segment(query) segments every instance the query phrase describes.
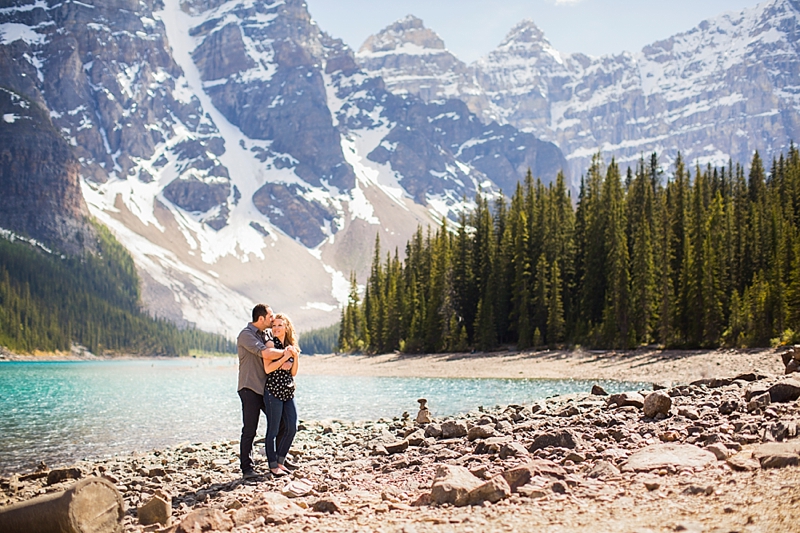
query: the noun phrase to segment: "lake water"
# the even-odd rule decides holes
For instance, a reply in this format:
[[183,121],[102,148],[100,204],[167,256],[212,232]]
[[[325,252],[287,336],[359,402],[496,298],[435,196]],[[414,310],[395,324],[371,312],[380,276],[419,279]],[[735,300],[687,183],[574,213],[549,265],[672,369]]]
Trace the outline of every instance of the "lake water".
[[[186,441],[194,442],[238,439],[241,431],[241,406],[236,392],[237,358],[146,360],[89,362],[0,362],[0,475],[31,470],[42,460],[52,467],[66,464],[79,459],[94,459],[109,455],[162,448]],[[414,417],[418,408],[417,398],[426,397],[433,417],[440,417],[469,411],[480,406],[490,407],[513,403],[524,404],[555,395],[589,391],[593,383],[600,383],[609,393],[643,388],[645,384],[599,381],[508,379],[459,379],[319,376],[299,374],[297,378],[297,403],[300,420],[371,420],[400,416],[405,410]],[[264,433],[267,426],[263,417],[258,432]]]

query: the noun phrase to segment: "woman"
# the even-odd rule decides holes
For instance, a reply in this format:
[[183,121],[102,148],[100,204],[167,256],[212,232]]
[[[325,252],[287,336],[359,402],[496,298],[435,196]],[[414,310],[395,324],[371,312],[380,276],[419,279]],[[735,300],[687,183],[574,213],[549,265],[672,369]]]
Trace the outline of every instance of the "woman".
[[[264,359],[264,367],[267,377],[264,393],[264,401],[267,418],[266,451],[270,470],[274,476],[285,476],[290,472],[284,463],[296,433],[297,423],[297,415],[294,399],[295,386],[293,378],[297,372],[300,351],[292,322],[286,314],[278,313],[273,317],[272,337],[266,344],[267,348],[283,349],[283,354],[280,358],[273,360]],[[282,418],[285,426],[285,435],[279,442],[275,442]]]

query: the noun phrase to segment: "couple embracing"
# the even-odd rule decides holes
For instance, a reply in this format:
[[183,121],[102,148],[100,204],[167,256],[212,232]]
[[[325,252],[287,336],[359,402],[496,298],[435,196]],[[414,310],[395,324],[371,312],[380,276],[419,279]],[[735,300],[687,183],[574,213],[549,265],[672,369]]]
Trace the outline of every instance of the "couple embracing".
[[274,314],[270,306],[259,304],[252,309],[252,321],[238,334],[237,345],[239,362],[238,391],[242,405],[243,425],[240,443],[240,465],[243,477],[247,479],[259,477],[253,466],[252,453],[253,442],[256,435],[261,411],[265,413],[267,420],[265,446],[270,472],[275,476],[286,476],[293,467],[286,458],[296,433],[297,423],[297,413],[294,398],[295,387],[293,379],[297,372],[300,351],[293,325],[288,316],[282,313]]

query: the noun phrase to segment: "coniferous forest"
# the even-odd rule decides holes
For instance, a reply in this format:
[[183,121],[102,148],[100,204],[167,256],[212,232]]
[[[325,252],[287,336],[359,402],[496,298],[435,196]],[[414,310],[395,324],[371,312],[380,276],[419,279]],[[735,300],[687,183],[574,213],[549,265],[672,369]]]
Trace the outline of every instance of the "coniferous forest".
[[793,144],[787,153],[772,161],[768,172],[757,152],[747,168],[737,164],[721,168],[687,167],[679,155],[669,177],[660,170],[656,154],[622,174],[614,159],[607,166],[598,154],[582,179],[578,198],[572,198],[561,175],[548,187],[528,174],[508,200],[502,195],[492,199],[479,195],[475,209],[453,224],[444,220],[436,231],[419,229],[407,244],[403,261],[396,250],[383,256],[378,242],[362,299],[355,276],[351,274],[351,293],[340,324],[339,350],[346,352],[429,352],[487,350],[510,343],[519,349],[581,345],[596,348],[628,348],[652,344],[681,348],[752,347],[800,340],[800,155]]
[[234,352],[234,345],[224,337],[192,329],[180,329],[166,320],[154,319],[139,309],[139,280],[131,257],[104,226],[94,224],[99,238],[98,252],[75,256],[65,256],[47,251],[18,240],[12,241],[0,238],[0,345],[15,351],[69,351],[73,342],[82,345],[97,354],[108,352],[145,355],[186,356],[191,349],[212,352]]

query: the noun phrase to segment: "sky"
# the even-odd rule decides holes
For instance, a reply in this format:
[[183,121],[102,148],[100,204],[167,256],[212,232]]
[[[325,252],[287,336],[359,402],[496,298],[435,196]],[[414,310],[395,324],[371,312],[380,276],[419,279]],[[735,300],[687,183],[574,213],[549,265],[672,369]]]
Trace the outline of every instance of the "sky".
[[539,26],[555,48],[563,53],[579,52],[596,56],[626,51],[639,52],[645,45],[692,28],[702,21],[728,11],[736,11],[757,5],[758,0],[306,0],[310,13],[324,32],[341,39],[356,52],[366,38],[406,15],[412,14],[420,18],[443,39],[447,48],[463,61],[469,63],[485,55],[497,46],[515,24],[524,19],[531,19]]

